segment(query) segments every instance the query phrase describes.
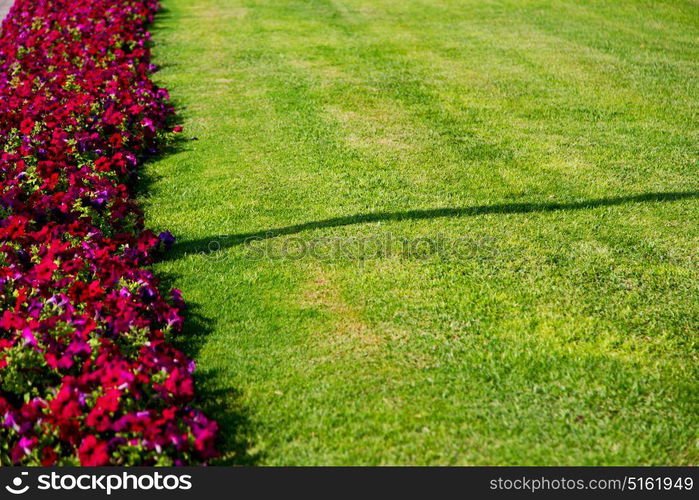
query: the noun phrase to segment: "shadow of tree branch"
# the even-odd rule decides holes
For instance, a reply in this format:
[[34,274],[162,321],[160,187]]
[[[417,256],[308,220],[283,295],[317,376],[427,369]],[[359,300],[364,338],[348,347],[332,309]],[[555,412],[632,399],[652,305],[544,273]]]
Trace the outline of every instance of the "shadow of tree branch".
[[[506,214],[523,214],[562,211],[573,211],[638,203],[668,202],[699,198],[699,191],[689,191],[687,192],[659,192],[625,196],[593,199],[567,203],[517,203],[471,206],[450,208],[420,209],[398,212],[379,212],[332,218],[293,225],[285,227],[254,232],[229,235],[217,235],[206,238],[177,242],[169,252],[168,259],[176,259],[191,253],[212,252],[244,244],[250,241],[261,240],[324,228],[341,227],[350,225],[386,221],[422,220],[449,217],[457,217]],[[210,243],[216,241],[216,248],[210,248]]]

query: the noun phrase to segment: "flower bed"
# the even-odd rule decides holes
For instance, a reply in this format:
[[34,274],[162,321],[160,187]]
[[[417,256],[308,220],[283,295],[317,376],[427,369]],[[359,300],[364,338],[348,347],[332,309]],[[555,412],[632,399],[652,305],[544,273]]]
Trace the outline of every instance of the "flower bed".
[[178,291],[162,294],[148,266],[155,252],[172,243],[170,234],[157,235],[143,228],[143,218],[128,187],[143,155],[151,153],[167,130],[166,121],[172,111],[166,91],[152,84],[147,27],[159,5],[156,0],[17,0],[4,24],[0,50],[0,351],[0,464],[124,465],[201,463],[215,456],[216,423],[189,406],[193,398],[192,362],[168,342],[181,327],[183,303]]

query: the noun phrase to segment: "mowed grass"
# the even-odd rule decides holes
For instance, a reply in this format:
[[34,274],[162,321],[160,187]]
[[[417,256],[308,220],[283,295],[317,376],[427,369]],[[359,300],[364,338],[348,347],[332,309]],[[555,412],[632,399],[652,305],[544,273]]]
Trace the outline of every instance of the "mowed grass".
[[698,463],[699,199],[699,6],[695,1],[383,0],[167,0],[154,28],[157,80],[171,92],[186,130],[176,150],[147,166],[150,181],[143,199],[150,227],[174,232],[179,242],[156,270],[168,283],[181,288],[192,309],[182,344],[197,361],[201,403],[222,424],[222,464],[524,464],[528,465],[691,464]]

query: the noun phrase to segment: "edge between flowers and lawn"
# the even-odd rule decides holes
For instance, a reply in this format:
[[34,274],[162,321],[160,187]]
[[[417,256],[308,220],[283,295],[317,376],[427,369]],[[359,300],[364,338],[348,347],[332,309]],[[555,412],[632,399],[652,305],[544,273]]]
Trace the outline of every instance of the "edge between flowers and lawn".
[[168,124],[173,111],[167,92],[152,83],[148,27],[160,5],[154,0],[55,0],[48,2],[16,0],[3,24],[0,42],[0,347],[0,465],[180,465],[205,462],[216,456],[217,424],[194,407],[193,363],[171,343],[182,327],[184,303],[177,289],[165,294],[148,265],[174,241],[169,233],[156,234],[144,228],[143,216],[134,199],[133,190],[140,165],[173,130]]

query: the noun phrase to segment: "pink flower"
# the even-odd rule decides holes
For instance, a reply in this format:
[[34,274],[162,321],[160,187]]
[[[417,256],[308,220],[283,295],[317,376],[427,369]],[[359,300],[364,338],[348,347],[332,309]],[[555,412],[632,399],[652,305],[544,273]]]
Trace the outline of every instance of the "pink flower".
[[32,449],[37,445],[38,439],[35,437],[30,438],[26,437],[22,437],[12,450],[11,455],[12,461],[16,464],[20,462],[25,456],[31,453]]

